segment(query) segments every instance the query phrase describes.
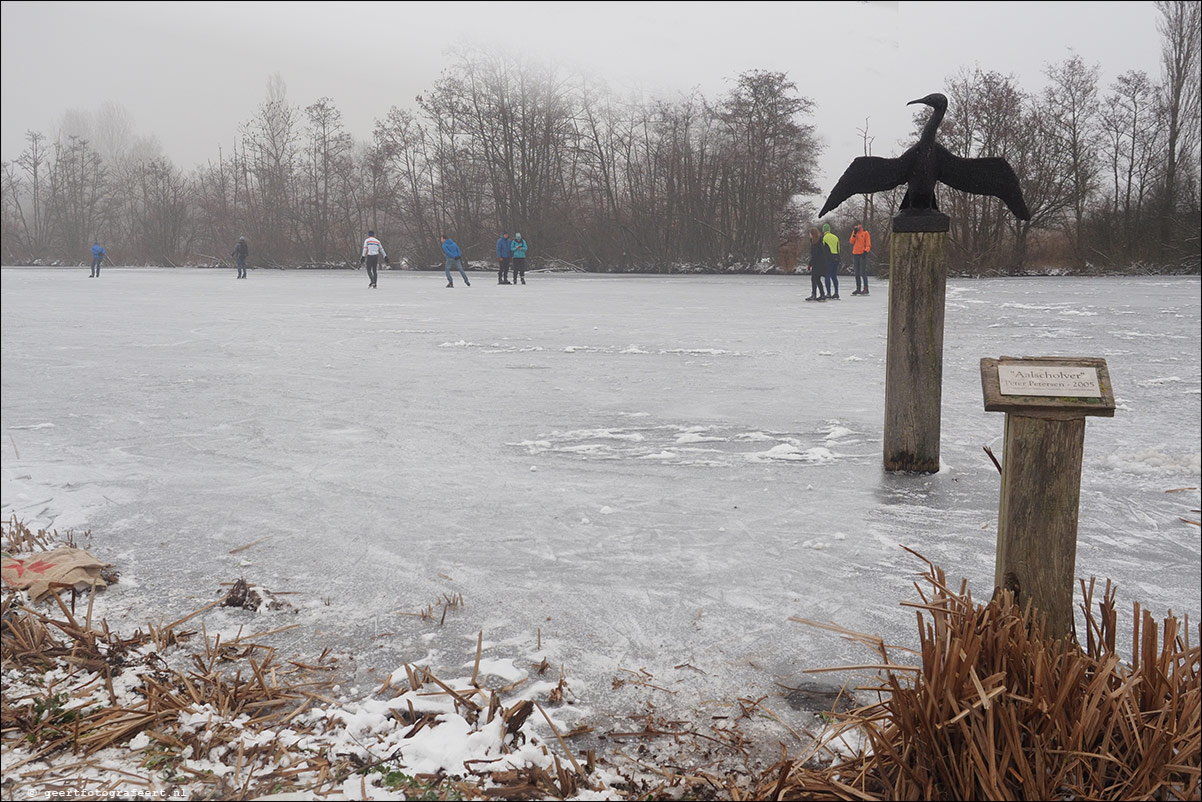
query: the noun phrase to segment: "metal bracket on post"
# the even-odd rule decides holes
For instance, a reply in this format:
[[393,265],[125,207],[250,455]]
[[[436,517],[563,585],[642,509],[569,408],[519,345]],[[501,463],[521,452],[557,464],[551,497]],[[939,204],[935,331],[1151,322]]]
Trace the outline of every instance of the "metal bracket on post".
[[1048,633],[1054,637],[1066,637],[1072,632],[1077,530],[1086,415],[1113,417],[1116,404],[1105,359],[1064,357],[982,358],[981,375],[985,410],[1006,412],[995,578],[996,587],[1010,589],[1019,600],[1028,600],[1048,618]]

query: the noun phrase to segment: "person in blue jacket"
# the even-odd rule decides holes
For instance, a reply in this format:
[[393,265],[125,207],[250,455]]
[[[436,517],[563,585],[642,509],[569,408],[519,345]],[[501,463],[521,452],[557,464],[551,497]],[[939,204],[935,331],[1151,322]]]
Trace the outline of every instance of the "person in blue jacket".
[[520,277],[521,284],[525,285],[525,272],[526,256],[528,248],[528,243],[523,238],[520,232],[516,232],[511,246],[513,259],[513,284],[517,285]]
[[470,282],[467,277],[463,267],[461,250],[455,242],[444,234],[441,237],[443,251],[446,256],[445,267],[445,273],[448,281],[447,288],[453,287],[453,282],[451,273],[451,269],[453,265],[457,268],[466,286],[470,287]]
[[91,267],[91,272],[90,277],[99,277],[101,266],[106,254],[105,248],[100,245],[98,241],[94,241],[91,251],[92,258]]
[[499,263],[499,284],[510,284],[508,277],[509,268],[512,261],[512,250],[508,232],[503,232],[496,245],[496,252]]

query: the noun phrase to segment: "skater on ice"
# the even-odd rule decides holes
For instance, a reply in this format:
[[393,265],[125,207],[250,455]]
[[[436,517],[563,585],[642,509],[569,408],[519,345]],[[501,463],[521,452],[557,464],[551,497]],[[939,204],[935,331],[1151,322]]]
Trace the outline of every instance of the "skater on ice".
[[97,239],[91,248],[91,255],[92,257],[90,277],[99,277],[101,266],[106,254],[106,250],[101,246]]
[[838,284],[838,271],[841,264],[841,259],[839,251],[839,238],[832,232],[829,224],[823,224],[823,243],[827,251],[826,260],[826,271],[825,282],[828,299],[840,300]]
[[390,264],[388,257],[381,242],[376,236],[374,231],[369,231],[368,235],[363,244],[361,256],[361,264],[365,264],[369,277],[369,288],[377,288],[378,263],[381,256],[383,257],[385,264]]
[[[512,259],[512,251],[509,232],[503,232],[496,245],[496,252],[499,264],[498,284],[510,284],[508,277],[509,270]],[[515,284],[516,282],[516,272],[515,274]]]
[[445,266],[445,272],[448,284],[446,286],[449,288],[453,287],[453,281],[451,273],[451,267],[456,267],[462,278],[466,286],[470,287],[470,282],[465,273],[462,261],[462,253],[458,245],[444,234],[441,235],[442,247],[446,257]]
[[856,224],[849,239],[852,246],[853,264],[857,289],[851,294],[856,295],[868,295],[867,259],[871,249],[871,238],[869,232],[862,225]]
[[249,247],[247,242],[245,236],[240,236],[232,252],[237,261],[237,279],[245,279],[247,276],[247,266],[246,261],[249,254]]
[[811,295],[804,300],[808,301],[825,301],[827,296],[823,286],[823,280],[826,274],[826,248],[816,227],[811,227],[810,232],[810,242],[811,240],[809,264],[811,283]]
[[513,265],[513,284],[517,286],[520,275],[521,284],[525,285],[525,267],[528,244],[523,238],[520,232],[515,233],[512,245]]

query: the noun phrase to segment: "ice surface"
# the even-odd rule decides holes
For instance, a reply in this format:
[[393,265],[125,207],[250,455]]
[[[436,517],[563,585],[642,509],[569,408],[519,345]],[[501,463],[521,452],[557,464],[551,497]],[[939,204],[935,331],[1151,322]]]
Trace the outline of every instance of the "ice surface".
[[[1199,617],[1199,531],[1179,518],[1198,518],[1200,474],[1200,287],[1198,278],[952,280],[947,294],[941,473],[931,476],[888,475],[881,468],[887,281],[847,303],[806,304],[806,277],[530,275],[525,287],[489,285],[488,276],[447,293],[441,274],[384,273],[372,292],[359,272],[255,271],[245,283],[216,270],[107,269],[99,282],[67,269],[3,269],[3,516],[62,531],[92,529],[94,552],[124,573],[104,601],[109,622],[185,615],[238,577],[288,596],[299,612],[265,623],[246,611],[213,610],[204,617],[210,632],[302,623],[276,640],[287,652],[311,657],[330,645],[384,677],[409,661],[455,676],[474,663],[478,631],[488,643],[480,669],[507,683],[545,658],[568,682],[572,698],[603,713],[650,692],[662,713],[706,699],[773,696],[811,680],[800,670],[865,660],[858,647],[787,621],[789,615],[828,621],[912,645],[913,614],[897,608],[922,566],[898,544],[918,550],[986,598],[992,588],[999,478],[982,445],[1001,455],[1003,415],[982,411],[979,358],[1033,355],[1105,356],[1120,400],[1115,418],[1088,420],[1076,573],[1116,579],[1121,602]],[[671,694],[616,681],[643,670]],[[463,597],[438,625],[445,601]]]

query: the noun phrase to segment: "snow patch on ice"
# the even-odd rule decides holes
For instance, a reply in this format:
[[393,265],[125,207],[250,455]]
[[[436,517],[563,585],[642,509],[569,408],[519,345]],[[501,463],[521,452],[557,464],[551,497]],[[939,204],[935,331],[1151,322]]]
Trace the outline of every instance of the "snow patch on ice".
[[766,451],[762,452],[747,454],[746,459],[751,462],[793,461],[817,464],[828,464],[835,461],[835,454],[826,448],[818,447],[803,450],[794,444],[782,443]]
[[695,348],[691,349],[664,349],[659,351],[660,354],[674,354],[697,355],[738,355],[738,353],[723,349],[709,348]]
[[1173,383],[1178,383],[1183,381],[1182,377],[1174,376],[1168,377],[1154,378],[1143,380],[1139,380],[1135,382],[1137,386],[1144,387],[1157,387]]
[[[481,658],[479,665],[480,676],[495,676],[510,683],[525,679],[528,675],[526,671],[516,666],[513,659]],[[474,660],[466,664],[466,668],[476,665]]]
[[722,442],[724,438],[703,435],[695,431],[689,431],[682,434],[676,439],[676,443],[683,444],[711,442]]
[[1111,453],[1104,457],[1103,464],[1110,469],[1140,475],[1148,475],[1164,473],[1185,473],[1197,475],[1202,472],[1202,451],[1189,454],[1169,454],[1154,448],[1150,448],[1132,453]]

